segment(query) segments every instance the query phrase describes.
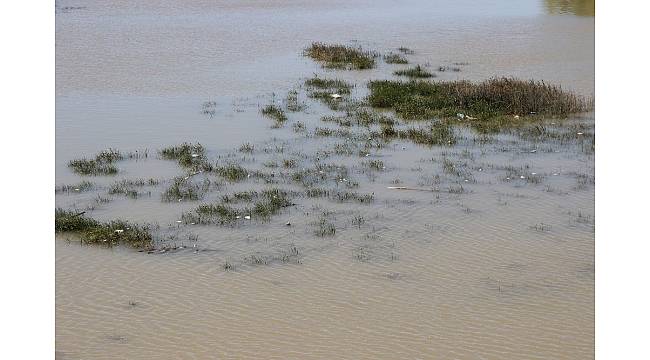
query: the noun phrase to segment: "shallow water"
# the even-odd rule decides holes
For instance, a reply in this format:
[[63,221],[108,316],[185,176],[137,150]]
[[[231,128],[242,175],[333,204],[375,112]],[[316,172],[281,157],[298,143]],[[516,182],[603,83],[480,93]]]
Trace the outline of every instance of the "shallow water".
[[[310,129],[329,126],[318,119],[331,110],[305,99],[299,83],[316,72],[356,82],[359,97],[369,79],[388,78],[399,65],[380,64],[369,71],[327,71],[300,53],[312,40],[356,44],[385,53],[404,45],[414,50],[410,63],[460,67],[461,71],[436,72],[439,80],[462,79],[479,80],[498,75],[545,80],[586,95],[594,93],[594,21],[583,5],[562,6],[552,1],[443,1],[434,6],[424,1],[321,2],[309,1],[216,1],[56,1],[56,184],[75,184],[83,179],[66,168],[67,162],[112,147],[124,151],[149,150],[147,159],[118,161],[120,173],[113,177],[86,177],[98,187],[90,192],[57,193],[56,206],[81,209],[100,220],[122,219],[159,224],[163,242],[187,248],[155,254],[82,246],[67,234],[56,238],[56,350],[60,359],[117,358],[490,358],[594,358],[594,196],[593,113],[548,126],[570,134],[565,140],[534,141],[506,133],[476,143],[477,135],[459,124],[459,143],[451,147],[426,147],[396,141],[363,157],[331,153],[334,144],[345,144],[345,139],[310,137],[292,131],[291,123],[300,120]],[[199,202],[161,203],[161,194],[172,178],[184,174],[177,164],[157,158],[156,150],[186,141],[203,143],[212,162],[236,161],[256,170],[269,161],[297,160],[299,168],[311,168],[316,163],[346,165],[347,177],[326,182],[327,187],[375,195],[370,205],[301,197],[269,222],[242,220],[231,226],[178,224],[182,213],[232,192],[269,187],[260,179],[218,186]],[[294,87],[308,105],[305,111],[289,114],[289,124],[277,130],[258,111],[271,101],[279,101]],[[105,195],[107,185],[120,179],[157,178],[162,184],[144,189],[137,200]],[[300,190],[288,177],[293,169],[274,168],[276,187]],[[315,224],[321,218],[336,226],[334,237],[314,236]],[[368,170],[362,160],[383,160],[385,170]],[[245,141],[256,146],[252,155],[236,152]],[[215,101],[214,114],[201,113],[205,101]],[[458,173],[444,171],[444,158],[456,165]],[[389,190],[388,186],[409,186],[429,191]],[[250,263],[251,255],[268,260],[266,266]],[[300,254],[278,262],[295,248]],[[223,271],[225,262],[235,265],[235,271]],[[96,202],[98,195],[112,199],[107,203]],[[215,183],[220,182],[212,175],[199,175]]]

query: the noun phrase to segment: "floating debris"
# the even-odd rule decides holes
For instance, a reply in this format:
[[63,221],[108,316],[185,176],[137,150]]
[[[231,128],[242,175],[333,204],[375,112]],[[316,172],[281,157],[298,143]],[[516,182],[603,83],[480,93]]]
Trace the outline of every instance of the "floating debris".
[[329,96],[333,97],[331,98],[338,99],[342,97],[341,95],[337,93],[334,93]]

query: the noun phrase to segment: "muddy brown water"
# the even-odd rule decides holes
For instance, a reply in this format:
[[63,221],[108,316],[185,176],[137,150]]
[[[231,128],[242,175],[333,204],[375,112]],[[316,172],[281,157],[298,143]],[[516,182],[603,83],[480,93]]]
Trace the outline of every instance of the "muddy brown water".
[[[367,71],[326,71],[300,53],[312,40],[356,44],[385,53],[404,45],[416,52],[406,57],[414,64],[430,65],[439,80],[464,79],[477,80],[504,75],[544,80],[588,96],[594,92],[594,20],[586,3],[543,1],[405,1],[318,2],[306,1],[239,1],[56,1],[56,185],[93,181],[97,188],[86,192],[56,193],[56,207],[82,209],[97,220],[124,219],[158,225],[159,244],[185,248],[150,255],[128,249],[81,246],[72,235],[56,235],[56,350],[58,359],[168,358],[423,359],[581,359],[594,357],[594,113],[546,125],[564,137],[532,139],[506,132],[483,139],[459,122],[457,145],[428,147],[397,141],[359,157],[357,141],[295,133],[291,124],[301,120],[311,135],[316,127],[333,127],[318,120],[333,111],[307,98],[299,84],[314,73],[354,81],[356,96],[363,96],[365,81],[392,77],[392,71],[405,66],[384,64]],[[346,166],[345,179],[330,179],[319,185],[330,189],[375,195],[371,204],[302,197],[268,222],[242,219],[232,226],[178,224],[182,213],[236,191],[277,188],[302,190],[287,174],[319,163]],[[157,158],[156,150],[186,141],[203,143],[212,162],[234,161],[246,167],[276,173],[273,185],[258,179],[216,186],[201,201],[161,203],[161,195],[173,177],[185,174],[174,162]],[[119,174],[111,177],[81,177],[68,170],[66,162],[110,147],[126,151],[149,150],[147,159],[118,161]],[[295,87],[308,108],[291,114],[284,128],[270,129],[271,121],[260,116],[259,107],[282,100]],[[158,178],[161,184],[140,189],[138,200],[107,194],[107,187],[119,179]],[[335,226],[336,234],[322,237],[314,235],[321,218]],[[386,169],[369,169],[361,161],[381,160]],[[247,142],[255,146],[253,154],[238,153],[239,146]],[[281,168],[284,159],[296,159],[296,169]],[[196,178],[221,183],[215,175],[201,175]],[[214,102],[208,114],[202,113],[204,102]],[[427,190],[390,190],[391,185]],[[440,67],[459,67],[461,71],[435,71]],[[224,263],[233,264],[234,271],[224,271]],[[445,170],[445,161],[454,165],[455,171]],[[336,149],[350,149],[350,154],[335,153]],[[267,264],[256,264],[251,258],[264,259]],[[278,169],[263,166],[276,161]]]

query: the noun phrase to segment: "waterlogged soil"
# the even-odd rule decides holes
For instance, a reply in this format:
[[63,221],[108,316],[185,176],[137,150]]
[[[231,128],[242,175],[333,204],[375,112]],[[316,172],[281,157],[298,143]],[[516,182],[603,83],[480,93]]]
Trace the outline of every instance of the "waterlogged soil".
[[[262,5],[251,2],[176,2],[172,8],[156,2],[137,5],[122,1],[77,3],[61,1],[57,3],[56,207],[76,210],[100,221],[122,219],[153,226],[154,247],[143,250],[81,245],[74,233],[56,235],[56,351],[60,359],[167,358],[351,358],[573,359],[594,358],[594,117],[592,112],[489,134],[475,133],[462,115],[452,121],[455,144],[427,146],[404,140],[381,141],[368,135],[379,125],[346,127],[320,120],[325,115],[345,115],[310,97],[303,81],[314,76],[343,79],[356,86],[335,105],[364,99],[367,80],[398,78],[392,72],[420,64],[438,80],[480,80],[499,75],[545,80],[589,97],[593,91],[593,17],[546,14],[549,3],[533,1],[484,5],[459,0],[432,6],[427,2],[273,2]],[[375,69],[359,71],[329,70],[301,55],[312,41],[337,42],[389,54],[401,46],[414,50],[406,64],[387,64],[378,57]],[[201,204],[220,204],[237,193],[271,189],[287,190],[291,203],[269,217],[240,216],[232,221],[201,223],[188,216]],[[159,150],[186,142],[203,144],[205,160],[216,166],[239,165],[251,173],[236,183],[208,170],[198,174],[160,156]],[[109,147],[134,156],[113,162],[119,172],[109,176],[78,176],[67,166],[70,159],[90,158]],[[178,176],[197,188],[199,199],[164,197]],[[280,124],[260,113],[270,103],[284,109],[288,120]],[[253,207],[257,200],[242,197],[227,204],[235,208]],[[286,99],[291,90],[297,91],[298,106],[289,112]],[[421,126],[427,122],[410,122],[402,125]],[[117,183],[130,191],[115,192]]]

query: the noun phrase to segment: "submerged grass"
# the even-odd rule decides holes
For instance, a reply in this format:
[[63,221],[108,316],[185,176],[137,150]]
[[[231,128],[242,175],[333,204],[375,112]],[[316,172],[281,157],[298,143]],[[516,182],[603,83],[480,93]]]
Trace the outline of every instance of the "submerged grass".
[[55,209],[55,232],[71,232],[79,235],[82,243],[108,246],[125,245],[140,249],[148,249],[152,247],[153,243],[153,239],[150,227],[126,222],[128,221],[117,220],[106,223],[101,223],[84,215],[84,213],[60,209]]
[[391,53],[392,54],[384,55],[384,58],[383,56],[385,62],[389,64],[408,64],[408,60],[403,56],[399,54]]
[[379,54],[358,48],[342,45],[328,44],[316,42],[305,50],[304,54],[312,59],[323,63],[323,66],[327,68],[344,69],[354,69],[358,70],[365,69],[370,69],[375,67],[375,59]]
[[[246,220],[257,219],[264,221],[268,221],[272,216],[277,214],[284,208],[295,205],[291,200],[292,192],[276,189],[267,189],[260,192],[254,191],[239,192],[231,195],[222,196],[222,203],[200,205],[192,212],[183,214],[183,219],[185,223],[206,223],[230,224],[242,218]],[[230,205],[239,202],[252,202],[252,205],[242,208],[236,208]]]
[[263,115],[276,121],[276,127],[281,127],[283,123],[287,121],[288,119],[284,111],[279,107],[275,105],[268,105],[261,109],[261,112]]
[[118,170],[113,163],[120,160],[124,159],[124,155],[117,150],[113,149],[108,149],[99,153],[92,159],[86,159],[86,158],[71,160],[68,164],[72,171],[81,175],[90,175],[94,176],[103,175],[112,175],[117,174]]
[[[370,94],[367,99],[371,106],[378,108],[391,108],[404,119],[421,119],[458,116],[471,121],[473,126],[489,128],[490,123],[497,122],[496,127],[506,126],[520,115],[535,114],[561,116],[586,111],[592,109],[592,102],[571,92],[565,91],[557,86],[531,80],[525,81],[512,78],[493,78],[480,83],[474,83],[467,81],[436,82],[416,81],[394,81],[386,80],[369,82]],[[504,119],[508,114],[510,119]]]
[[215,172],[226,180],[232,182],[238,182],[248,178],[249,174],[248,170],[239,165],[235,164],[230,164],[223,166],[219,166],[215,168]]
[[172,184],[168,187],[162,195],[162,200],[165,202],[180,201],[194,201],[202,199],[205,193],[209,189],[210,181],[205,178],[202,184],[195,184],[185,177],[178,177],[173,180]]
[[411,78],[430,78],[435,76],[431,73],[424,69],[419,65],[415,66],[416,67],[400,70],[394,71],[394,75],[401,76],[405,76]]
[[161,149],[159,152],[162,158],[168,160],[176,160],[181,167],[198,170],[197,169],[201,168],[208,171],[210,167],[205,157],[205,148],[199,143],[194,144],[188,143],[184,143],[177,146],[173,146]]

